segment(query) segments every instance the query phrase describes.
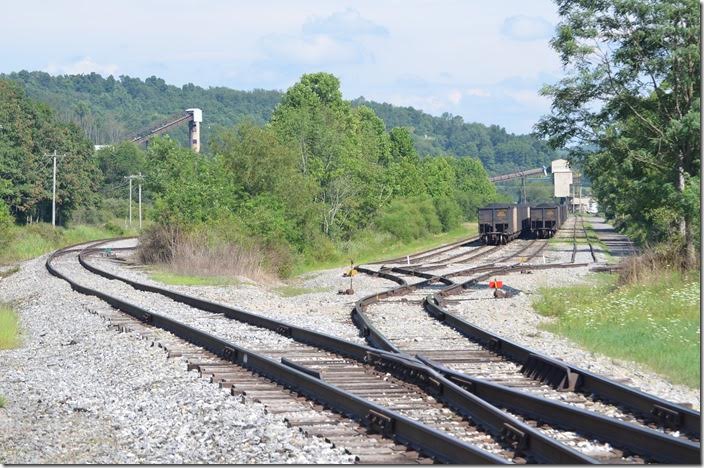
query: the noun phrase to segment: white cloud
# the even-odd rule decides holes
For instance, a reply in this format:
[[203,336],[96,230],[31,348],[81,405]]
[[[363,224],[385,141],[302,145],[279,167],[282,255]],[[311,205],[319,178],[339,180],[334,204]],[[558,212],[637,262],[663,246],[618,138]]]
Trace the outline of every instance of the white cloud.
[[513,40],[533,40],[550,38],[554,31],[554,26],[544,18],[540,17],[533,17],[522,15],[518,15],[507,18],[503,23],[501,30],[502,34]]
[[532,106],[540,108],[547,108],[551,102],[550,98],[541,95],[535,90],[506,90],[505,94],[520,103],[528,106]]
[[71,63],[59,64],[51,63],[45,67],[45,71],[51,74],[89,74],[93,72],[106,76],[111,75],[116,75],[117,71],[120,68],[114,64],[100,64],[94,61],[89,57],[85,57],[83,58]]
[[484,89],[480,88],[470,88],[465,91],[466,94],[470,96],[481,97],[487,97],[492,96],[490,92]]
[[262,51],[267,60],[275,61],[279,64],[314,65],[357,64],[373,61],[373,55],[371,51],[362,41],[365,37],[375,36],[382,37],[388,36],[388,32],[386,28],[362,17],[358,11],[348,8],[347,10],[333,13],[326,17],[311,16],[306,19],[299,34],[272,34],[263,37],[259,42]]
[[372,36],[388,36],[388,30],[384,27],[362,17],[358,11],[349,8],[342,12],[336,12],[325,18],[320,18],[316,16],[308,18],[304,24],[302,29],[304,34],[322,34],[335,37],[348,38],[367,35]]
[[306,65],[319,65],[343,63],[361,63],[368,56],[362,48],[349,41],[341,41],[327,35],[317,35],[300,37],[291,35],[273,35],[264,38],[261,42],[262,49],[268,59],[275,60],[279,63],[290,63]]

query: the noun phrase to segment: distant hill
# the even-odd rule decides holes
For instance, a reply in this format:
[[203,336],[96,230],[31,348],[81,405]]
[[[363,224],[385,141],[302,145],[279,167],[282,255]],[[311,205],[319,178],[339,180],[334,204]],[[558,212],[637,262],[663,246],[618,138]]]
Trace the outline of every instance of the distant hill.
[[[262,123],[267,122],[283,94],[279,91],[258,89],[251,91],[241,91],[223,87],[204,88],[190,84],[179,87],[167,84],[163,79],[152,76],[144,80],[125,76],[105,78],[98,74],[53,76],[43,72],[21,71],[0,76],[21,83],[29,97],[45,103],[54,109],[60,119],[77,123],[95,144],[106,144],[118,142],[190,107],[203,108],[204,115],[203,140],[206,150],[209,137],[217,127],[233,125],[246,118]],[[400,107],[366,100],[361,97],[352,101],[353,105],[368,105],[384,120],[387,127],[412,127],[416,147],[420,155],[448,154],[460,157],[469,156],[479,157],[489,172],[493,174],[546,165],[557,156],[543,143],[528,135],[513,135],[496,125],[487,126],[479,123],[465,123],[461,117],[448,114],[436,117],[411,107]],[[185,142],[187,138],[185,127],[174,131],[172,136]]]

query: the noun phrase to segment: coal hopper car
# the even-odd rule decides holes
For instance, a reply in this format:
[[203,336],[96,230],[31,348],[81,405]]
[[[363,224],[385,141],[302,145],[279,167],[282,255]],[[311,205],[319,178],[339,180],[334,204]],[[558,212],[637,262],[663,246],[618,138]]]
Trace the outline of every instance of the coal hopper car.
[[530,231],[532,235],[538,238],[551,238],[567,218],[567,209],[566,205],[558,204],[545,203],[536,205],[530,207]]
[[529,217],[530,209],[527,205],[503,204],[491,204],[478,209],[478,218],[480,239],[483,244],[487,244],[496,245],[505,244],[518,237],[523,233],[524,224]]

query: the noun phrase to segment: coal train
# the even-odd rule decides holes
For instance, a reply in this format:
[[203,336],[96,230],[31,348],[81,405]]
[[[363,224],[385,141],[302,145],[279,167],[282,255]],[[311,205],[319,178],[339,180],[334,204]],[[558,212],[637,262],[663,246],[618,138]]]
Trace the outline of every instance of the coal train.
[[544,203],[535,205],[521,204],[502,204],[491,204],[478,209],[478,218],[480,239],[483,244],[499,245],[507,243],[519,237],[551,238],[568,217],[568,209],[566,204],[550,203]]

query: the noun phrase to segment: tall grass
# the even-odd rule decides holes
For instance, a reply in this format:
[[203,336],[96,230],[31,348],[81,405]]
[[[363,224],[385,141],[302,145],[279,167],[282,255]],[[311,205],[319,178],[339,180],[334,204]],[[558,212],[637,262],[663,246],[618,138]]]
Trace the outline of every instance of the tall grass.
[[17,314],[8,304],[0,303],[0,349],[11,349],[16,347],[20,344],[19,331],[19,320]]
[[61,227],[54,228],[48,223],[37,223],[32,225],[20,226],[12,226],[9,235],[9,240],[5,240],[6,247],[0,250],[0,263],[4,264],[27,260],[66,246],[77,243],[124,235],[131,235],[135,233],[110,225],[98,226],[78,225],[67,228]]
[[546,316],[555,317],[554,321],[544,326],[547,330],[566,336],[589,349],[613,357],[636,361],[673,380],[697,388],[700,382],[700,280],[698,271],[687,275],[680,272],[661,270],[657,276],[641,277],[639,281],[620,285],[616,275],[602,274],[594,284],[564,288],[541,289],[541,299],[534,303],[535,310]]
[[308,258],[296,266],[293,271],[293,275],[298,275],[311,271],[348,265],[351,259],[358,264],[407,255],[443,244],[453,242],[477,234],[478,230],[477,222],[464,224],[450,231],[437,234],[428,234],[421,238],[409,241],[402,240],[388,233],[369,230],[361,233],[349,241],[340,243],[328,254],[328,258],[323,260]]
[[[296,276],[309,271],[348,265],[351,258],[356,264],[409,254],[476,234],[477,223],[466,223],[455,229],[441,234],[429,234],[424,237],[409,241],[402,240],[389,233],[369,230],[360,232],[356,237],[349,241],[334,243],[325,238],[321,239],[315,251],[308,254],[295,255],[283,247],[271,246],[263,247],[253,242],[238,238],[220,239],[217,232],[207,233],[202,231],[186,232],[173,227],[153,226],[140,238],[139,259],[142,263],[156,266],[157,270],[168,274],[160,279],[171,284],[185,283],[217,284],[224,278],[235,278],[242,276],[258,281],[270,282],[274,277]],[[206,278],[215,279],[215,283]]]
[[[161,226],[155,226],[142,236],[138,253],[141,262],[154,265],[162,272],[161,280],[173,284],[218,284],[242,275],[254,280],[269,281],[274,277],[275,268],[271,266],[277,259],[275,250],[266,251],[256,245],[246,246],[233,242],[216,241],[203,232],[186,232],[173,228]],[[213,283],[214,278],[217,282]]]

